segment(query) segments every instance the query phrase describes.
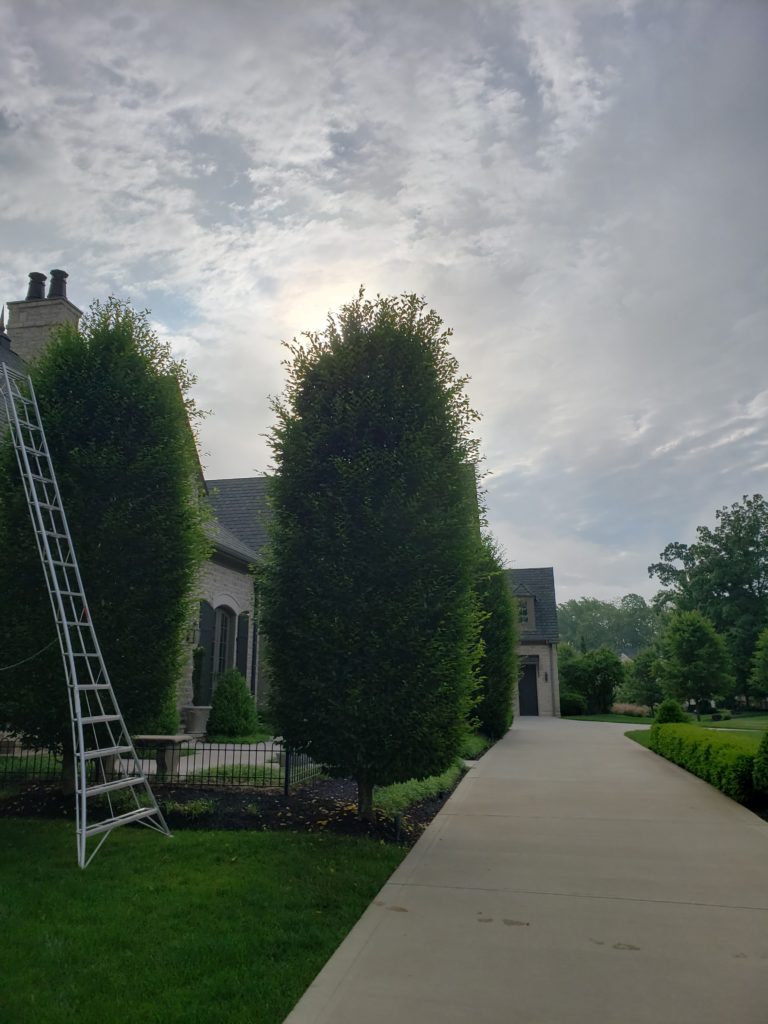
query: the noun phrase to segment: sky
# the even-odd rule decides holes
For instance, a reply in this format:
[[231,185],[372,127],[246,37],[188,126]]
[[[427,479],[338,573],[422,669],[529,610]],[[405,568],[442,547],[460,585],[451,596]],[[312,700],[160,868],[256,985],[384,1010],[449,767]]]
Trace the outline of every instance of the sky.
[[489,526],[513,567],[554,565],[558,599],[656,592],[646,570],[670,541],[690,542],[720,507],[768,490],[768,73],[768,4],[761,0],[471,0],[146,2],[4,1],[0,8],[0,302],[25,297],[28,271],[68,270],[70,299],[83,309],[112,293],[152,312],[153,325],[198,377],[194,397],[210,414],[201,429],[202,458],[208,478],[262,475],[272,464],[265,436],[274,421],[269,399],[284,387],[282,342],[318,328],[364,284],[369,295],[418,292],[454,331],[452,342],[479,420]]

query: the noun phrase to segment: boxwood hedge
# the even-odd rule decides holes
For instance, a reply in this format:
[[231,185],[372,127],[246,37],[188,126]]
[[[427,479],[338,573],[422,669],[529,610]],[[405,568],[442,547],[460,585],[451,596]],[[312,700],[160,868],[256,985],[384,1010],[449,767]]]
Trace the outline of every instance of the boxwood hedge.
[[755,772],[755,759],[759,743],[759,735],[743,735],[710,731],[691,724],[656,724],[652,726],[650,733],[650,749],[708,782],[733,799],[745,804],[763,801],[768,795],[768,789],[763,788],[761,775]]

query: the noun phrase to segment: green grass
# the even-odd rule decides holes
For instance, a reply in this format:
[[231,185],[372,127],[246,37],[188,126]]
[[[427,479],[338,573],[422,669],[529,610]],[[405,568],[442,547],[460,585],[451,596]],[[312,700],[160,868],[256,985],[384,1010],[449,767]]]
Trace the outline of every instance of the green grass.
[[170,840],[146,829],[126,828],[114,832],[85,873],[77,869],[73,826],[57,822],[0,819],[2,971],[10,983],[0,986],[0,1020],[22,1024],[102,1024],[107,1020],[124,1020],[136,1024],[204,1024],[279,1024],[402,858],[402,847],[330,836],[259,832],[181,832]]
[[635,730],[633,731],[627,731],[624,735],[635,742],[649,749],[650,741],[650,730]]
[[609,714],[605,714],[574,716],[561,716],[565,719],[576,721],[622,723],[645,724],[652,724],[654,718],[650,717],[633,716],[607,713]]
[[237,764],[231,765],[221,765],[191,773],[186,776],[186,784],[215,785],[230,783],[253,787],[282,786],[284,781],[284,772],[275,761],[258,765]]
[[273,732],[264,728],[259,728],[255,733],[233,737],[216,734],[205,737],[205,743],[220,743],[225,744],[229,743],[248,744],[266,742],[273,739]]
[[[732,735],[728,734],[728,742],[732,745],[736,745],[751,753],[756,752],[762,737],[760,732],[755,731]],[[649,730],[626,731],[625,736],[649,749],[651,734]],[[712,723],[706,722],[697,723],[693,721],[687,725],[709,731]]]
[[712,729],[740,730],[751,731],[764,732],[768,730],[768,715],[738,715],[726,721],[712,722],[709,716],[703,717],[701,723],[696,723]]
[[413,780],[375,789],[374,794],[374,807],[379,809],[391,817],[404,813],[411,805],[436,796],[445,790],[453,789],[462,773],[462,766],[457,763],[441,774],[421,780]]

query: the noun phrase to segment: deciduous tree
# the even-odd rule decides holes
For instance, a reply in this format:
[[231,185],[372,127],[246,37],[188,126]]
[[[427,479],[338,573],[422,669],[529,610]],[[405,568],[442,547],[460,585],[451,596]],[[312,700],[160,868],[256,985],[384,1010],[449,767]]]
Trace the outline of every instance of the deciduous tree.
[[696,701],[697,711],[702,703],[722,695],[731,684],[727,651],[723,638],[718,634],[710,621],[698,611],[683,611],[675,614],[672,618],[662,640],[662,659],[660,663],[663,686],[668,695],[682,701]]

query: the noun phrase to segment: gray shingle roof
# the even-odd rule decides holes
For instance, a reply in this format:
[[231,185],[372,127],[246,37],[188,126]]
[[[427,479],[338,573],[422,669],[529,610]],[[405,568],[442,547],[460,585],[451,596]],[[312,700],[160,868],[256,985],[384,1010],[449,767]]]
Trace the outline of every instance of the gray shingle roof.
[[210,540],[215,544],[216,550],[225,555],[233,556],[250,564],[255,563],[258,559],[258,553],[248,546],[218,521],[214,520],[207,524],[206,532]]
[[554,643],[559,640],[559,633],[553,567],[548,567],[523,569],[509,569],[505,571],[510,589],[515,596],[533,596],[535,603],[535,628],[530,632],[521,632],[521,642],[541,642]]
[[206,481],[210,503],[219,524],[232,534],[257,557],[267,543],[267,534],[266,527],[270,514],[267,503],[268,477],[248,477]]

